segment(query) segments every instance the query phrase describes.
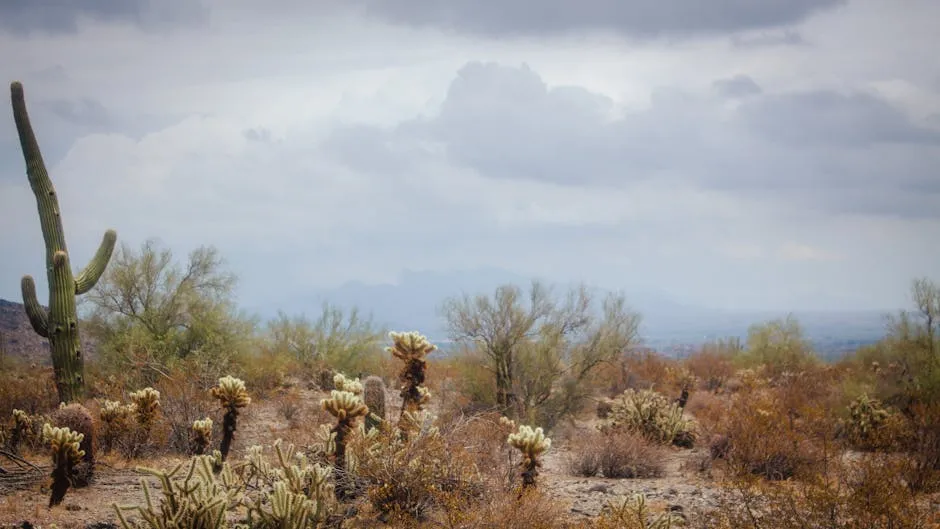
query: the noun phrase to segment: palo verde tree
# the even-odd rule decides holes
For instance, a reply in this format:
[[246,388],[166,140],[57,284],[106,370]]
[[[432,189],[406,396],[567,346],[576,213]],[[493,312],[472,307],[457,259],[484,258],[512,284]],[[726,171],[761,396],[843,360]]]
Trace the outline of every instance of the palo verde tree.
[[181,360],[199,361],[205,368],[204,381],[209,385],[230,368],[233,356],[244,349],[253,336],[254,322],[239,315],[234,297],[235,276],[226,270],[224,261],[215,248],[202,246],[192,251],[184,264],[175,262],[171,250],[159,247],[156,240],[147,240],[137,252],[125,244],[117,251],[112,264],[97,286],[85,299],[89,307],[89,330],[99,343],[100,354],[111,365],[121,368],[132,368],[144,378],[141,383],[151,383],[171,363]]
[[46,253],[46,268],[49,291],[48,311],[38,303],[34,279],[29,274],[22,278],[21,287],[26,313],[35,332],[49,341],[58,395],[61,402],[71,402],[81,398],[84,390],[84,360],[80,345],[76,297],[92,289],[106,269],[116,242],[116,231],[106,230],[100,246],[91,261],[77,276],[73,275],[57,195],[44,163],[27,111],[23,86],[17,81],[10,85],[14,118],[26,166],[28,180],[37,202]]
[[549,288],[536,281],[532,285],[526,300],[518,287],[507,285],[497,288],[493,296],[465,296],[446,300],[442,311],[448,323],[451,336],[456,342],[475,347],[485,356],[487,368],[493,373],[498,404],[506,413],[522,416],[549,427],[559,418],[576,410],[588,391],[586,381],[599,365],[617,359],[636,341],[640,316],[628,308],[623,294],[609,294],[598,308],[590,292],[584,285],[569,290],[562,298],[555,297]]

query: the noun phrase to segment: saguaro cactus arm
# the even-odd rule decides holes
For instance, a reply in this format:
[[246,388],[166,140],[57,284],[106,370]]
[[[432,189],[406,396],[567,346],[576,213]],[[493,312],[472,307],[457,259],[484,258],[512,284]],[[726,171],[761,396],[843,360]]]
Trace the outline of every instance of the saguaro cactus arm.
[[92,259],[78,275],[75,279],[76,289],[75,295],[80,295],[86,293],[93,288],[103,274],[112,255],[116,242],[117,236],[115,230],[107,230],[104,235],[101,244]]
[[32,327],[37,334],[44,338],[48,338],[48,318],[45,310],[40,304],[37,298],[34,280],[31,276],[27,275],[22,278],[21,287],[25,310]]

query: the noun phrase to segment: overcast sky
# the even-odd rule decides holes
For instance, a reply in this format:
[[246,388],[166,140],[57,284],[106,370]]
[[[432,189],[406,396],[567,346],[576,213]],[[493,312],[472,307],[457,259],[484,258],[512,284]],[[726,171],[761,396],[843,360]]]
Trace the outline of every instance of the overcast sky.
[[[506,0],[486,3],[473,0],[202,0],[60,0],[48,2],[0,2],[0,78],[24,82],[29,109],[59,197],[74,267],[84,266],[107,227],[136,248],[146,237],[158,237],[181,256],[200,244],[216,245],[242,279],[239,298],[249,306],[269,306],[308,289],[337,286],[348,281],[395,282],[403,270],[454,271],[490,267],[562,281],[581,280],[609,288],[659,290],[684,303],[711,307],[782,310],[906,307],[909,281],[917,275],[940,279],[940,65],[938,58],[940,3],[935,0],[619,0]],[[8,102],[0,110],[0,297],[19,301],[20,276],[33,273],[45,296],[44,256],[36,206],[26,178]]]

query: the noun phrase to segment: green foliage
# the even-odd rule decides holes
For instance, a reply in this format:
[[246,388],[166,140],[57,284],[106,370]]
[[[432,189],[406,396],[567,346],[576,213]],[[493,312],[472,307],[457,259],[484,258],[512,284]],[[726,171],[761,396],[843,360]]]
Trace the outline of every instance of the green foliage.
[[618,357],[636,341],[640,316],[629,309],[622,295],[612,294],[605,298],[598,312],[591,294],[585,286],[570,290],[562,299],[557,299],[548,287],[534,281],[526,299],[519,288],[509,285],[500,286],[491,297],[483,295],[449,299],[444,304],[442,310],[450,329],[451,336],[458,344],[476,349],[485,360],[485,367],[494,376],[496,402],[506,413],[551,427],[561,418],[579,411],[590,391],[586,382],[598,367]]
[[231,372],[237,360],[251,349],[255,327],[254,321],[239,314],[234,299],[235,276],[224,270],[224,261],[213,247],[201,247],[191,252],[185,265],[176,264],[170,249],[161,249],[155,240],[147,240],[137,252],[123,244],[104,276],[87,297],[90,336],[96,338],[99,355],[105,365],[115,370],[137,374],[136,379],[128,381],[136,385],[148,385],[165,376],[173,366],[186,362],[192,375],[197,376],[207,385],[226,372]]
[[267,325],[266,342],[273,351],[286,354],[309,368],[325,365],[337,371],[352,373],[377,371],[376,362],[381,356],[381,344],[386,331],[375,326],[371,320],[363,318],[357,309],[353,309],[346,314],[340,307],[324,304],[320,316],[313,322],[303,315],[291,317],[282,312]]
[[108,265],[117,237],[113,230],[107,230],[94,257],[78,275],[73,274],[66,244],[61,214],[56,192],[47,171],[28,115],[23,87],[18,81],[11,84],[11,96],[14,118],[26,166],[27,176],[37,203],[46,253],[46,266],[49,294],[48,310],[41,306],[36,296],[35,282],[29,274],[22,278],[21,287],[26,313],[35,332],[49,341],[59,400],[67,403],[81,398],[85,390],[84,363],[79,336],[76,296],[87,293],[96,284]]
[[774,379],[788,372],[799,372],[819,362],[812,351],[810,343],[805,339],[803,331],[797,319],[791,315],[784,319],[773,320],[762,324],[753,325],[749,328],[746,351],[737,357],[741,367],[763,367],[767,376]]
[[676,402],[671,402],[668,398],[652,390],[640,390],[628,389],[614,402],[608,421],[607,427],[614,429],[621,429],[637,433],[652,442],[663,444],[671,444],[681,435],[688,435],[692,430],[692,422],[683,417],[683,411]]

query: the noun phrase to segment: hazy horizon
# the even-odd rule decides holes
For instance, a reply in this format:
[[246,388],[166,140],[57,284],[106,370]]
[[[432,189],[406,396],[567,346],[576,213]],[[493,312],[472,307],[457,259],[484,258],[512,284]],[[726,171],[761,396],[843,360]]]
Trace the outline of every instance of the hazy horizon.
[[[401,0],[393,10],[374,0],[254,3],[243,0],[167,0],[161,3],[84,1],[63,5],[0,3],[0,70],[5,81],[23,81],[30,113],[59,198],[72,264],[79,270],[93,254],[105,228],[133,248],[156,236],[181,260],[198,245],[215,245],[240,279],[237,295],[242,307],[291,310],[326,291],[406,282],[410,272],[444,277],[430,292],[449,296],[447,277],[468,276],[482,284],[501,274],[560,285],[578,281],[694,308],[749,313],[884,311],[908,308],[910,280],[940,273],[940,63],[934,59],[940,3],[929,0],[776,0],[750,4],[685,0],[562,3],[504,2],[499,9],[463,0],[443,0],[432,11],[420,0]],[[3,222],[0,298],[20,302],[20,277],[34,275],[41,300],[46,296],[43,240],[8,102],[0,106],[0,212]]]

